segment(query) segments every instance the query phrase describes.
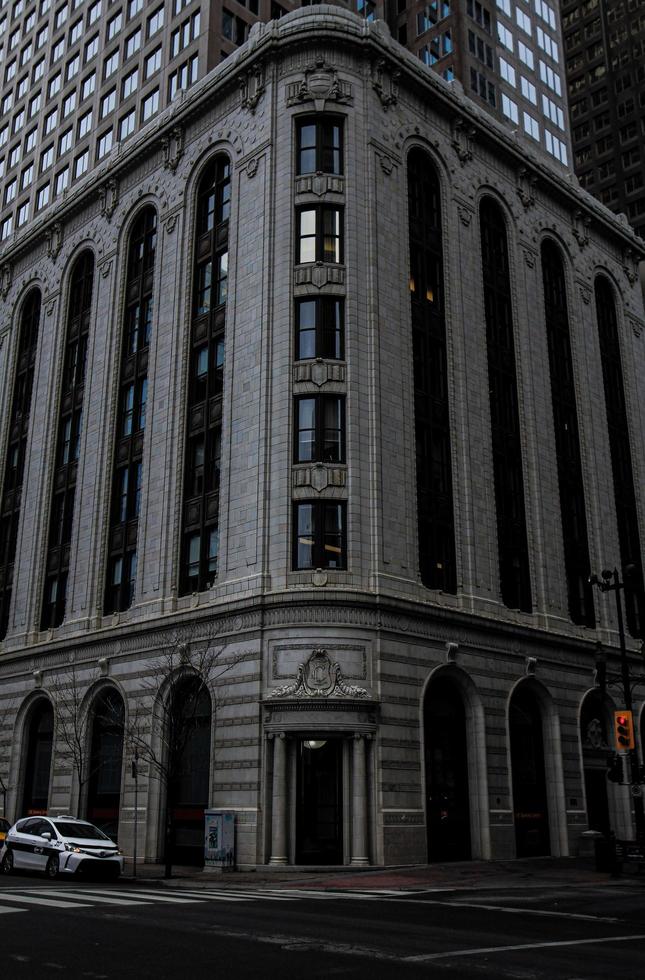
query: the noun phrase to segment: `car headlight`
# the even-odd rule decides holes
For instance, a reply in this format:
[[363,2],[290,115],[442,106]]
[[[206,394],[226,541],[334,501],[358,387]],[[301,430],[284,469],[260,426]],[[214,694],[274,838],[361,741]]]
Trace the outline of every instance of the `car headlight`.
[[66,843],[65,846],[65,850],[70,852],[79,854],[82,853],[81,849],[78,847],[76,847]]

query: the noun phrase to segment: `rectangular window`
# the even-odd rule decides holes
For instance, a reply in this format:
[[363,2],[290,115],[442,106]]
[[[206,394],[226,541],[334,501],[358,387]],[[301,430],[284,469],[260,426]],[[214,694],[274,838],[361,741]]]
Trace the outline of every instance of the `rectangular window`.
[[562,163],[567,166],[567,152],[565,143],[560,140],[552,134],[549,130],[545,128],[545,143],[547,151]]
[[78,42],[82,36],[83,30],[83,19],[79,18],[70,28],[69,35],[69,46],[71,46]]
[[4,241],[10,236],[12,232],[13,222],[13,217],[10,215],[4,220],[0,226],[0,240]]
[[128,20],[132,19],[133,17],[143,9],[143,0],[128,0],[127,9],[127,16]]
[[66,81],[70,81],[78,72],[80,68],[80,54],[77,54],[67,62],[66,67]]
[[518,108],[516,103],[503,93],[502,94],[502,114],[516,124],[518,123]]
[[71,112],[73,112],[76,106],[76,92],[72,91],[62,102],[62,119],[66,118]]
[[72,127],[70,127],[60,135],[58,146],[58,156],[60,157],[71,149],[73,144],[73,132]]
[[342,299],[331,297],[297,299],[295,313],[296,335],[296,359],[311,359],[319,357],[329,359],[342,359],[344,355],[344,304]]
[[56,196],[60,194],[69,186],[69,167],[65,167],[56,175],[55,182],[55,190]]
[[306,502],[294,504],[294,546],[293,565],[294,569],[328,568],[344,569],[346,565],[346,557],[345,502],[324,501]]
[[141,107],[141,121],[145,122],[151,118],[158,110],[159,106],[159,89],[155,88],[148,96],[142,100]]
[[117,47],[104,61],[104,70],[103,68],[104,79],[108,78],[119,68],[119,50]]
[[147,19],[147,37],[150,38],[162,28],[164,23],[164,9],[163,5],[155,10]]
[[16,225],[20,227],[25,224],[28,219],[29,215],[29,202],[27,201],[18,207]]
[[97,33],[93,38],[89,40],[85,46],[84,53],[85,64],[95,57],[98,52],[99,44],[99,36]]
[[528,113],[524,111],[523,116],[524,131],[534,139],[539,142],[540,138],[539,125],[537,120]]
[[45,59],[41,58],[34,66],[32,70],[32,81],[35,83],[39,81],[43,77],[44,73],[45,65]]
[[90,131],[92,124],[92,111],[90,110],[81,117],[78,122],[78,128],[77,139],[79,140],[85,137]]
[[59,41],[54,44],[52,48],[51,53],[50,63],[53,64],[60,59],[63,55],[65,47],[65,42],[63,37]]
[[550,88],[560,96],[562,95],[561,82],[559,75],[542,60],[539,60],[539,72],[541,80]]
[[515,70],[504,58],[500,57],[499,60],[499,68],[501,77],[511,86],[515,88],[516,86],[516,75]]
[[49,200],[50,191],[49,184],[44,185],[38,189],[36,196],[36,210],[40,210],[48,204]]
[[48,85],[48,98],[51,98],[55,95],[60,91],[62,78],[60,72],[59,72],[50,79]]
[[345,400],[343,396],[333,395],[298,396],[295,400],[295,424],[294,463],[312,462],[341,463],[345,461]]
[[514,41],[512,32],[505,27],[500,21],[497,21],[497,27],[498,39],[501,45],[511,52],[514,52]]
[[31,118],[40,110],[41,102],[41,94],[39,91],[30,101],[28,111],[29,118]]
[[102,4],[101,0],[96,0],[96,2],[91,5],[88,10],[87,17],[87,21],[89,27],[96,22],[100,16]]
[[81,91],[81,100],[84,100],[94,93],[96,85],[96,72],[92,71],[82,82]]
[[122,12],[120,11],[107,21],[106,38],[108,42],[114,39],[122,28]]
[[26,134],[25,139],[25,152],[28,153],[32,151],[35,148],[37,140],[37,127],[34,127],[30,132]]
[[102,119],[114,110],[116,105],[116,88],[113,88],[102,97],[100,104],[100,118]]
[[138,68],[135,69],[125,76],[122,82],[122,92],[121,96],[122,100],[126,99],[134,92],[135,92],[138,86]]
[[135,111],[134,109],[120,119],[119,124],[119,140],[122,141],[134,133],[135,127]]
[[125,48],[125,58],[128,59],[140,49],[142,38],[142,32],[140,28],[138,28],[126,39]]
[[528,80],[525,76],[521,76],[520,80],[521,82],[521,91],[523,96],[534,105],[537,105],[537,94],[535,85]]
[[520,40],[518,40],[518,56],[525,65],[532,70],[534,69],[534,56],[533,51],[529,48]]
[[343,262],[342,221],[342,213],[341,209],[324,205],[313,206],[297,210],[298,228],[298,237],[296,255],[296,263],[318,262],[339,263]]
[[297,171],[299,175],[319,172],[340,175],[343,171],[342,128],[342,123],[338,120],[322,118],[298,120],[297,127]]
[[520,8],[516,6],[516,22],[520,29],[530,36],[532,33],[532,24],[529,16],[523,12]]
[[161,65],[161,58],[162,48],[160,46],[144,59],[144,79],[148,80],[154,73],[160,69]]
[[60,28],[66,21],[68,17],[68,8],[66,4],[59,8],[56,12],[54,19],[54,26],[56,30]]
[[171,101],[178,91],[187,89],[198,80],[198,55],[196,54],[190,58],[169,75],[168,88],[168,100]]
[[74,176],[76,180],[88,170],[89,162],[89,150],[86,150],[74,159]]
[[54,150],[54,145],[52,144],[41,152],[40,165],[40,173],[42,173],[51,166],[53,162]]

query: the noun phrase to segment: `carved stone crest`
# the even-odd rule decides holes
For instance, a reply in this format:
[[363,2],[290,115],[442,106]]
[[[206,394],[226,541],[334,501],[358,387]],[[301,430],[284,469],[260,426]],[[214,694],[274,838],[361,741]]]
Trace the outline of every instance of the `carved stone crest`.
[[467,227],[471,224],[472,219],[473,215],[472,211],[460,205],[459,205],[457,209],[459,218],[462,224]]
[[589,244],[589,237],[588,230],[591,224],[591,219],[583,214],[580,210],[576,210],[573,216],[572,233],[581,249]]
[[391,175],[394,168],[394,162],[391,157],[386,154],[382,153],[377,154],[379,160],[382,171],[388,176]]
[[537,183],[537,177],[526,168],[523,167],[518,170],[516,192],[525,209],[532,207],[535,203],[536,199],[535,192],[535,187]]
[[246,166],[246,171],[248,178],[252,179],[256,174],[258,169],[259,163],[259,157],[252,157],[248,162]]
[[525,261],[527,266],[531,269],[535,267],[536,258],[533,252],[525,248],[523,251]]
[[271,691],[268,697],[275,698],[293,697],[298,698],[365,698],[369,696],[366,689],[346,683],[342,675],[342,671],[339,663],[332,661],[325,649],[316,648],[306,661],[298,666],[296,680],[292,683],[284,685]]
[[580,295],[582,300],[585,305],[589,305],[591,301],[591,290],[586,286],[580,286]]
[[463,166],[473,158],[473,153],[472,146],[476,135],[476,131],[474,127],[466,124],[463,119],[458,118],[453,122],[451,144]]
[[55,261],[62,247],[63,235],[62,225],[58,222],[56,222],[47,233],[47,253],[50,258]]
[[5,300],[12,285],[12,268],[9,263],[5,263],[0,269],[0,293]]
[[300,82],[290,83],[287,87],[287,105],[290,106],[313,101],[316,111],[323,111],[328,101],[344,104],[350,103],[353,99],[351,85],[339,78],[335,67],[326,62],[324,58],[318,58],[315,63],[305,67],[304,76]]
[[631,327],[635,337],[640,338],[642,332],[643,326],[641,322],[634,318],[630,316],[629,320]]
[[597,718],[593,718],[588,724],[586,728],[584,743],[595,749],[604,749],[608,748],[603,727],[601,721]]
[[258,62],[252,69],[246,72],[241,76],[239,81],[241,101],[240,104],[242,108],[247,109],[254,114],[258,104],[265,89],[264,70],[262,63]]
[[385,59],[381,58],[372,63],[372,86],[385,110],[387,110],[392,105],[396,105],[398,101],[398,78],[401,73],[397,70],[393,70],[387,66]]
[[630,284],[633,286],[636,282],[638,278],[638,260],[635,254],[631,248],[627,247],[624,252],[623,259],[623,270]]
[[175,172],[184,152],[184,129],[180,126],[176,126],[162,139],[163,163],[165,168]]
[[118,186],[118,182],[114,179],[110,179],[103,184],[99,189],[100,207],[101,213],[109,222],[117,206],[119,197]]

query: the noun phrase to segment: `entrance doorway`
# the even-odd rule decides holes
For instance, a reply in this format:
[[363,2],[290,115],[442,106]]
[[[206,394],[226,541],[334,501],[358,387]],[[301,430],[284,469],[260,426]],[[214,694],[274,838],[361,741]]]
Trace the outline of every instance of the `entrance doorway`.
[[601,694],[592,691],[584,700],[580,718],[585,790],[587,809],[588,828],[608,835],[610,831],[610,818],[607,776],[607,761],[610,751],[607,739],[607,718],[611,709],[604,703]]
[[19,816],[42,815],[47,814],[50,777],[54,721],[53,709],[49,701],[42,698],[32,710],[28,725],[27,755],[26,759],[22,807]]
[[426,799],[428,861],[470,860],[471,856],[470,815],[465,711],[461,693],[454,682],[446,678],[439,678],[431,683],[426,695],[424,712]]
[[514,810],[514,818],[517,858],[550,855],[550,842],[546,788],[542,719],[540,709],[535,696],[531,690],[521,688],[512,697],[509,714],[509,728],[511,755]]
[[93,710],[89,783],[88,785],[87,818],[114,840],[118,840],[119,809],[120,803],[124,730],[124,705],[120,694],[115,689],[109,688],[97,695]]
[[321,740],[305,739],[297,742],[296,864],[343,864],[342,762],[342,739]]

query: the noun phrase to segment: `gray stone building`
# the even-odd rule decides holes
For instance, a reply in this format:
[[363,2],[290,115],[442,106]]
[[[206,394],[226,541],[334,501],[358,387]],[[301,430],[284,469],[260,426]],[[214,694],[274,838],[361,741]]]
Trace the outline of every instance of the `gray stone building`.
[[[433,859],[574,853],[587,826],[630,833],[629,788],[606,783],[613,687],[604,698],[592,679],[599,643],[612,669],[618,645],[612,596],[592,595],[588,572],[632,563],[640,586],[644,428],[643,306],[636,273],[642,245],[626,225],[392,39],[386,27],[328,7],[300,10],[252,29],[249,41],[121,147],[0,252],[2,298],[0,452],[0,763],[8,816],[79,811],[112,831],[132,854],[135,796],[130,762],[138,748],[138,854],[154,861],[163,855],[165,799],[170,802],[176,859],[199,860],[205,806],[235,811],[237,865],[408,863]],[[642,597],[627,594],[628,649],[635,657],[642,634]],[[172,718],[183,732],[176,770],[167,773]],[[70,731],[81,733],[82,754],[71,749]]]

